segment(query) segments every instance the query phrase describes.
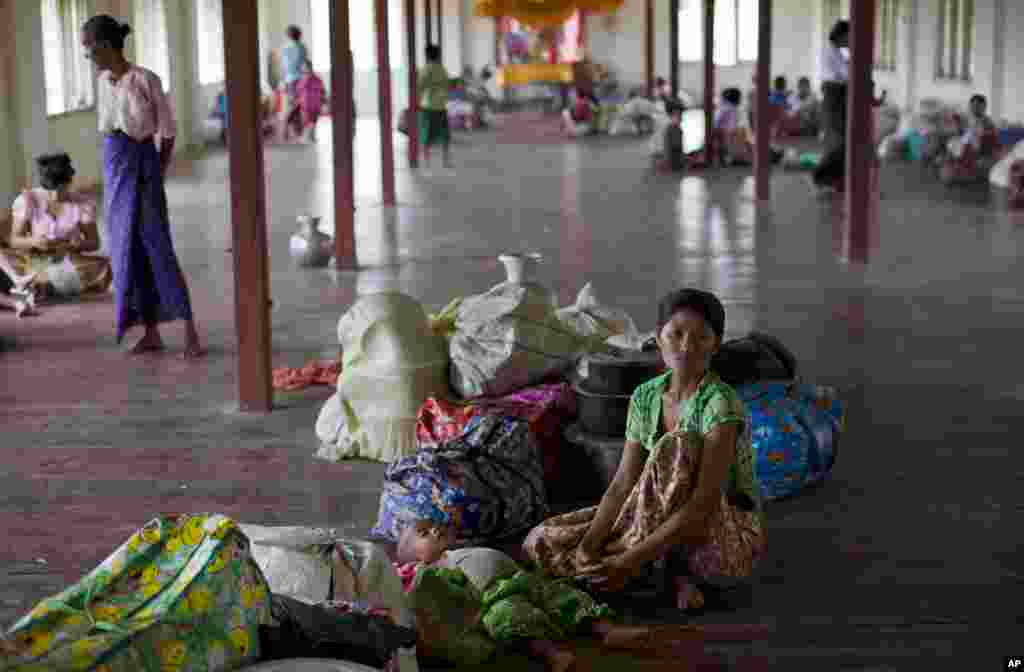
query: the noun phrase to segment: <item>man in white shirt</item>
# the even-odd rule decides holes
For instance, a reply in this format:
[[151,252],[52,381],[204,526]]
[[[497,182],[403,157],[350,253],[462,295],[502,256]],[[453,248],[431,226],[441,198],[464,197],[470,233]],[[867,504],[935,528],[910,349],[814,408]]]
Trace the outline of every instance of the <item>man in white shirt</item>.
[[833,176],[837,174],[837,162],[844,160],[847,119],[847,88],[849,77],[849,62],[846,50],[849,46],[850,24],[845,20],[838,20],[829,34],[829,43],[822,52],[819,65],[819,75],[822,85],[822,121],[824,132],[824,154],[812,178],[815,187],[823,191],[832,188]]

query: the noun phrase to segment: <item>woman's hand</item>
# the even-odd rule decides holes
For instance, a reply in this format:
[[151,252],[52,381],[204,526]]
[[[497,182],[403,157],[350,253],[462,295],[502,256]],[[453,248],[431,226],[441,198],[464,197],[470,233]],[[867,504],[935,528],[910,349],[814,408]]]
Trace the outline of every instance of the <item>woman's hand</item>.
[[629,581],[636,573],[637,569],[624,553],[605,558],[600,567],[595,573],[595,578],[592,582],[595,588],[609,592],[620,592],[624,590]]

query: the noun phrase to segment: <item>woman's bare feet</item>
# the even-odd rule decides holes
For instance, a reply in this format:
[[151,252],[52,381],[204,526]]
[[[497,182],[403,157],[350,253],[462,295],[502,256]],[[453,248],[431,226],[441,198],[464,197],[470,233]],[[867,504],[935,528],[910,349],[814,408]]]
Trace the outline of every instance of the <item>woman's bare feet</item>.
[[25,275],[16,275],[11,277],[15,290],[27,290],[29,287],[36,279],[39,274],[36,273]]
[[575,665],[576,657],[573,652],[563,649],[559,649],[550,652],[545,655],[545,665],[547,672],[571,672]]
[[186,344],[184,354],[184,359],[189,360],[198,359],[204,355],[205,351],[201,346],[197,330],[193,322],[189,322],[186,327]]
[[159,332],[156,328],[147,327],[145,333],[141,339],[133,346],[129,352],[134,355],[152,352],[162,351],[165,347]]

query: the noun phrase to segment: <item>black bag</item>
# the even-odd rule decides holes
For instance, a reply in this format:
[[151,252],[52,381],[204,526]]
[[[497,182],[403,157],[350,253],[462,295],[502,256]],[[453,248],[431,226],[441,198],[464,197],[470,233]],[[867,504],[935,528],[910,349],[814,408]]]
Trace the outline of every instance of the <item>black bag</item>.
[[766,380],[787,381],[794,380],[797,375],[797,362],[795,356],[777,338],[752,331],[747,337],[725,342],[713,358],[710,366],[728,385],[737,386]]
[[277,626],[260,625],[259,630],[261,661],[268,661],[295,658],[325,658],[345,660],[383,669],[400,649],[412,649],[416,643],[415,630],[392,624],[387,618],[359,613],[343,613],[325,606],[307,604],[283,595],[272,595],[272,613]]

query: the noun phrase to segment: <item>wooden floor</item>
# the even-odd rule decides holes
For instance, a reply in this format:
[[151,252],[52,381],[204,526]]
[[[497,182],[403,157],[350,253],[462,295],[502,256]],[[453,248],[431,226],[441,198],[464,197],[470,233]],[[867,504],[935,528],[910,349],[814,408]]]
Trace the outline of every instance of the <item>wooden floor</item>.
[[[323,214],[329,230],[332,192],[329,128],[315,147],[273,147],[267,151],[274,363],[299,365],[309,357],[337,353],[336,321],[360,292],[395,286],[435,309],[457,296],[480,292],[503,279],[495,255],[512,250],[538,250],[549,259],[542,273],[565,305],[590,280],[603,301],[629,311],[642,328],[652,328],[657,298],[672,288],[688,284],[714,290],[726,304],[729,337],[756,329],[777,335],[798,354],[805,379],[844,388],[850,415],[834,479],[815,491],[769,508],[769,553],[754,589],[697,620],[766,623],[774,630],[768,642],[707,649],[738,670],[754,664],[782,670],[990,670],[1021,650],[1024,556],[1021,545],[1024,413],[1019,341],[1024,318],[1024,222],[985,190],[948,191],[911,166],[887,167],[867,266],[843,264],[841,207],[813,199],[800,174],[774,173],[771,205],[755,206],[749,176],[738,170],[682,178],[651,175],[645,140],[599,137],[576,143],[515,144],[488,132],[457,136],[454,172],[410,173],[399,164],[397,209],[380,207],[376,126],[365,122],[358,131],[356,183],[360,272],[300,271],[290,266],[286,247],[298,213]],[[166,328],[171,353],[132,360],[115,344],[111,301],[54,307],[30,321],[0,313],[0,414],[2,462],[0,477],[0,620],[8,624],[40,598],[75,580],[157,512],[219,511],[251,523],[330,525],[363,535],[374,522],[384,465],[315,461],[314,419],[329,390],[283,394],[269,416],[245,416],[234,411],[236,377],[226,159],[215,154],[178,168],[168,188],[176,244],[192,288],[196,313],[211,354],[200,364],[180,360],[181,327]],[[624,606],[630,619],[679,619],[666,608],[641,603]],[[642,662],[600,657],[588,669],[640,669]],[[527,664],[511,657],[498,666],[522,670]]]

